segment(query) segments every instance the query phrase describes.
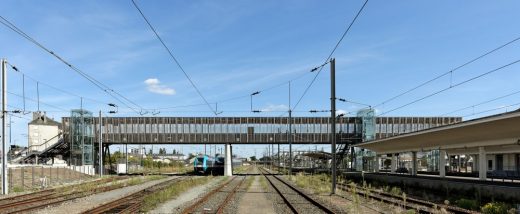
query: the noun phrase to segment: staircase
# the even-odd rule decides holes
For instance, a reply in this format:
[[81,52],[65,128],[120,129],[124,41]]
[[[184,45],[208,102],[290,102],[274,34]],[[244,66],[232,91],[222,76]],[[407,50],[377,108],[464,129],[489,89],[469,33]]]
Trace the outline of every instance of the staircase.
[[[347,143],[339,144],[337,145],[336,149],[337,153],[336,157],[337,163],[342,163],[344,158],[346,158],[352,147],[356,144],[362,142],[361,137],[359,134],[355,134],[352,138],[340,139],[339,142],[345,142]],[[339,168],[340,168],[341,164],[337,164],[336,167]],[[338,137],[340,138],[341,137],[341,133]]]
[[59,137],[58,141],[55,143],[49,146],[42,151],[41,152],[37,151],[31,151],[29,148],[29,151],[27,155],[23,160],[24,163],[35,163],[36,161],[36,156],[38,156],[38,162],[45,162],[52,158],[58,156],[56,155],[61,155],[65,157],[67,157],[68,156],[70,152],[69,148],[69,144],[64,141],[64,139],[61,134],[58,134],[58,135],[48,140],[42,144],[42,145],[53,139],[57,137]]

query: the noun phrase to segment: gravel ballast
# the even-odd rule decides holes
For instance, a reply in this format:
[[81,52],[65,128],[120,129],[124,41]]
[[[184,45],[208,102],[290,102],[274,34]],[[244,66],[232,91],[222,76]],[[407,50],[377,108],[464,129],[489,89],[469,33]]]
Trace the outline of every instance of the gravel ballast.
[[206,184],[199,186],[194,187],[185,192],[182,193],[178,196],[160,205],[149,213],[155,214],[170,213],[181,213],[185,206],[190,202],[198,200],[198,199],[215,188],[223,181],[222,177],[216,177]]
[[[110,191],[92,195],[82,198],[63,203],[57,206],[44,209],[40,210],[34,213],[43,214],[51,213],[56,214],[72,214],[81,213],[87,210],[108,202],[118,199],[125,196],[136,192],[150,187],[157,184],[169,180],[177,178],[173,176],[167,178],[151,181],[136,185],[121,188]],[[73,207],[73,209],[70,208]]]

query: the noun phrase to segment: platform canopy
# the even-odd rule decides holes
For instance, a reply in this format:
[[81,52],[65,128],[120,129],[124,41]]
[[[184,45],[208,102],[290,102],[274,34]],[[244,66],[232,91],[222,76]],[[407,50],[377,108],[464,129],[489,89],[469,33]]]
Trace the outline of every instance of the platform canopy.
[[307,156],[311,158],[325,160],[330,160],[332,156],[331,153],[321,151],[317,151],[315,152],[307,152],[303,154],[303,156]]
[[436,149],[451,150],[449,151],[463,150],[468,154],[478,151],[478,147],[484,147],[492,153],[492,150],[501,151],[501,153],[516,152],[520,151],[520,110],[466,121],[450,125],[442,126],[424,130],[395,136],[362,143],[355,145],[381,154],[386,154],[416,151],[426,151]]

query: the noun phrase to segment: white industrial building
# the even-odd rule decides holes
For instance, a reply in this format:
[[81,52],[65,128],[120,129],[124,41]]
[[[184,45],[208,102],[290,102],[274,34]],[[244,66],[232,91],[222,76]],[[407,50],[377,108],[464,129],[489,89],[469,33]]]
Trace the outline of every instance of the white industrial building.
[[62,133],[61,127],[61,123],[57,122],[52,119],[47,117],[44,112],[34,112],[32,121],[28,123],[28,150],[31,154],[31,152],[42,152],[47,148],[57,143]]

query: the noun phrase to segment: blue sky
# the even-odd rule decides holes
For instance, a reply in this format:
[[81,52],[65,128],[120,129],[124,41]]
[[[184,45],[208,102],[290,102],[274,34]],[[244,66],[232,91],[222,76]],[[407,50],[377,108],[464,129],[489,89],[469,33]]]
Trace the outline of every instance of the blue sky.
[[[209,102],[217,102],[274,86],[309,72],[311,68],[322,64],[364,1],[347,1],[150,1],[136,0],[141,8]],[[337,76],[337,96],[364,103],[375,105],[520,36],[519,1],[393,1],[371,0],[335,53]],[[130,1],[21,1],[9,0],[2,3],[0,14],[40,42],[88,74],[145,108],[154,109],[183,105],[202,104],[202,100],[151,32]],[[95,112],[109,108],[88,98],[104,103],[117,102],[59,61],[2,25],[0,29],[0,55],[19,68],[22,72],[43,82],[84,97],[83,107]],[[514,64],[504,69],[388,114],[392,116],[436,116],[519,90],[520,65]],[[376,108],[379,114],[444,88],[519,59],[520,40],[498,51],[426,86]],[[80,98],[40,85],[40,108],[56,119],[70,114],[64,110],[80,107]],[[329,109],[329,70],[327,65],[296,110],[294,116],[309,116],[308,109]],[[286,111],[288,104],[286,84],[255,96],[254,105],[256,109]],[[455,113],[468,119],[516,109],[518,105],[476,115],[472,113],[520,103],[520,93],[500,100]],[[223,116],[280,116],[280,112],[253,114],[248,112],[250,103],[248,97],[218,104]],[[161,110],[159,116],[212,116],[208,106],[201,106]],[[13,117],[12,143],[26,145],[27,120]],[[312,78],[312,73],[292,82],[292,104],[296,103]],[[8,91],[22,94],[21,75],[9,71]],[[25,91],[28,98],[36,99],[36,83],[26,79]],[[234,149],[248,156],[265,147],[238,146]],[[338,109],[349,112],[364,107],[354,104],[338,103]],[[120,104],[118,116],[137,116],[134,112]],[[22,108],[23,100],[10,94],[8,104]],[[26,110],[37,111],[36,103],[26,99]],[[185,146],[184,151],[201,151],[201,146]]]

